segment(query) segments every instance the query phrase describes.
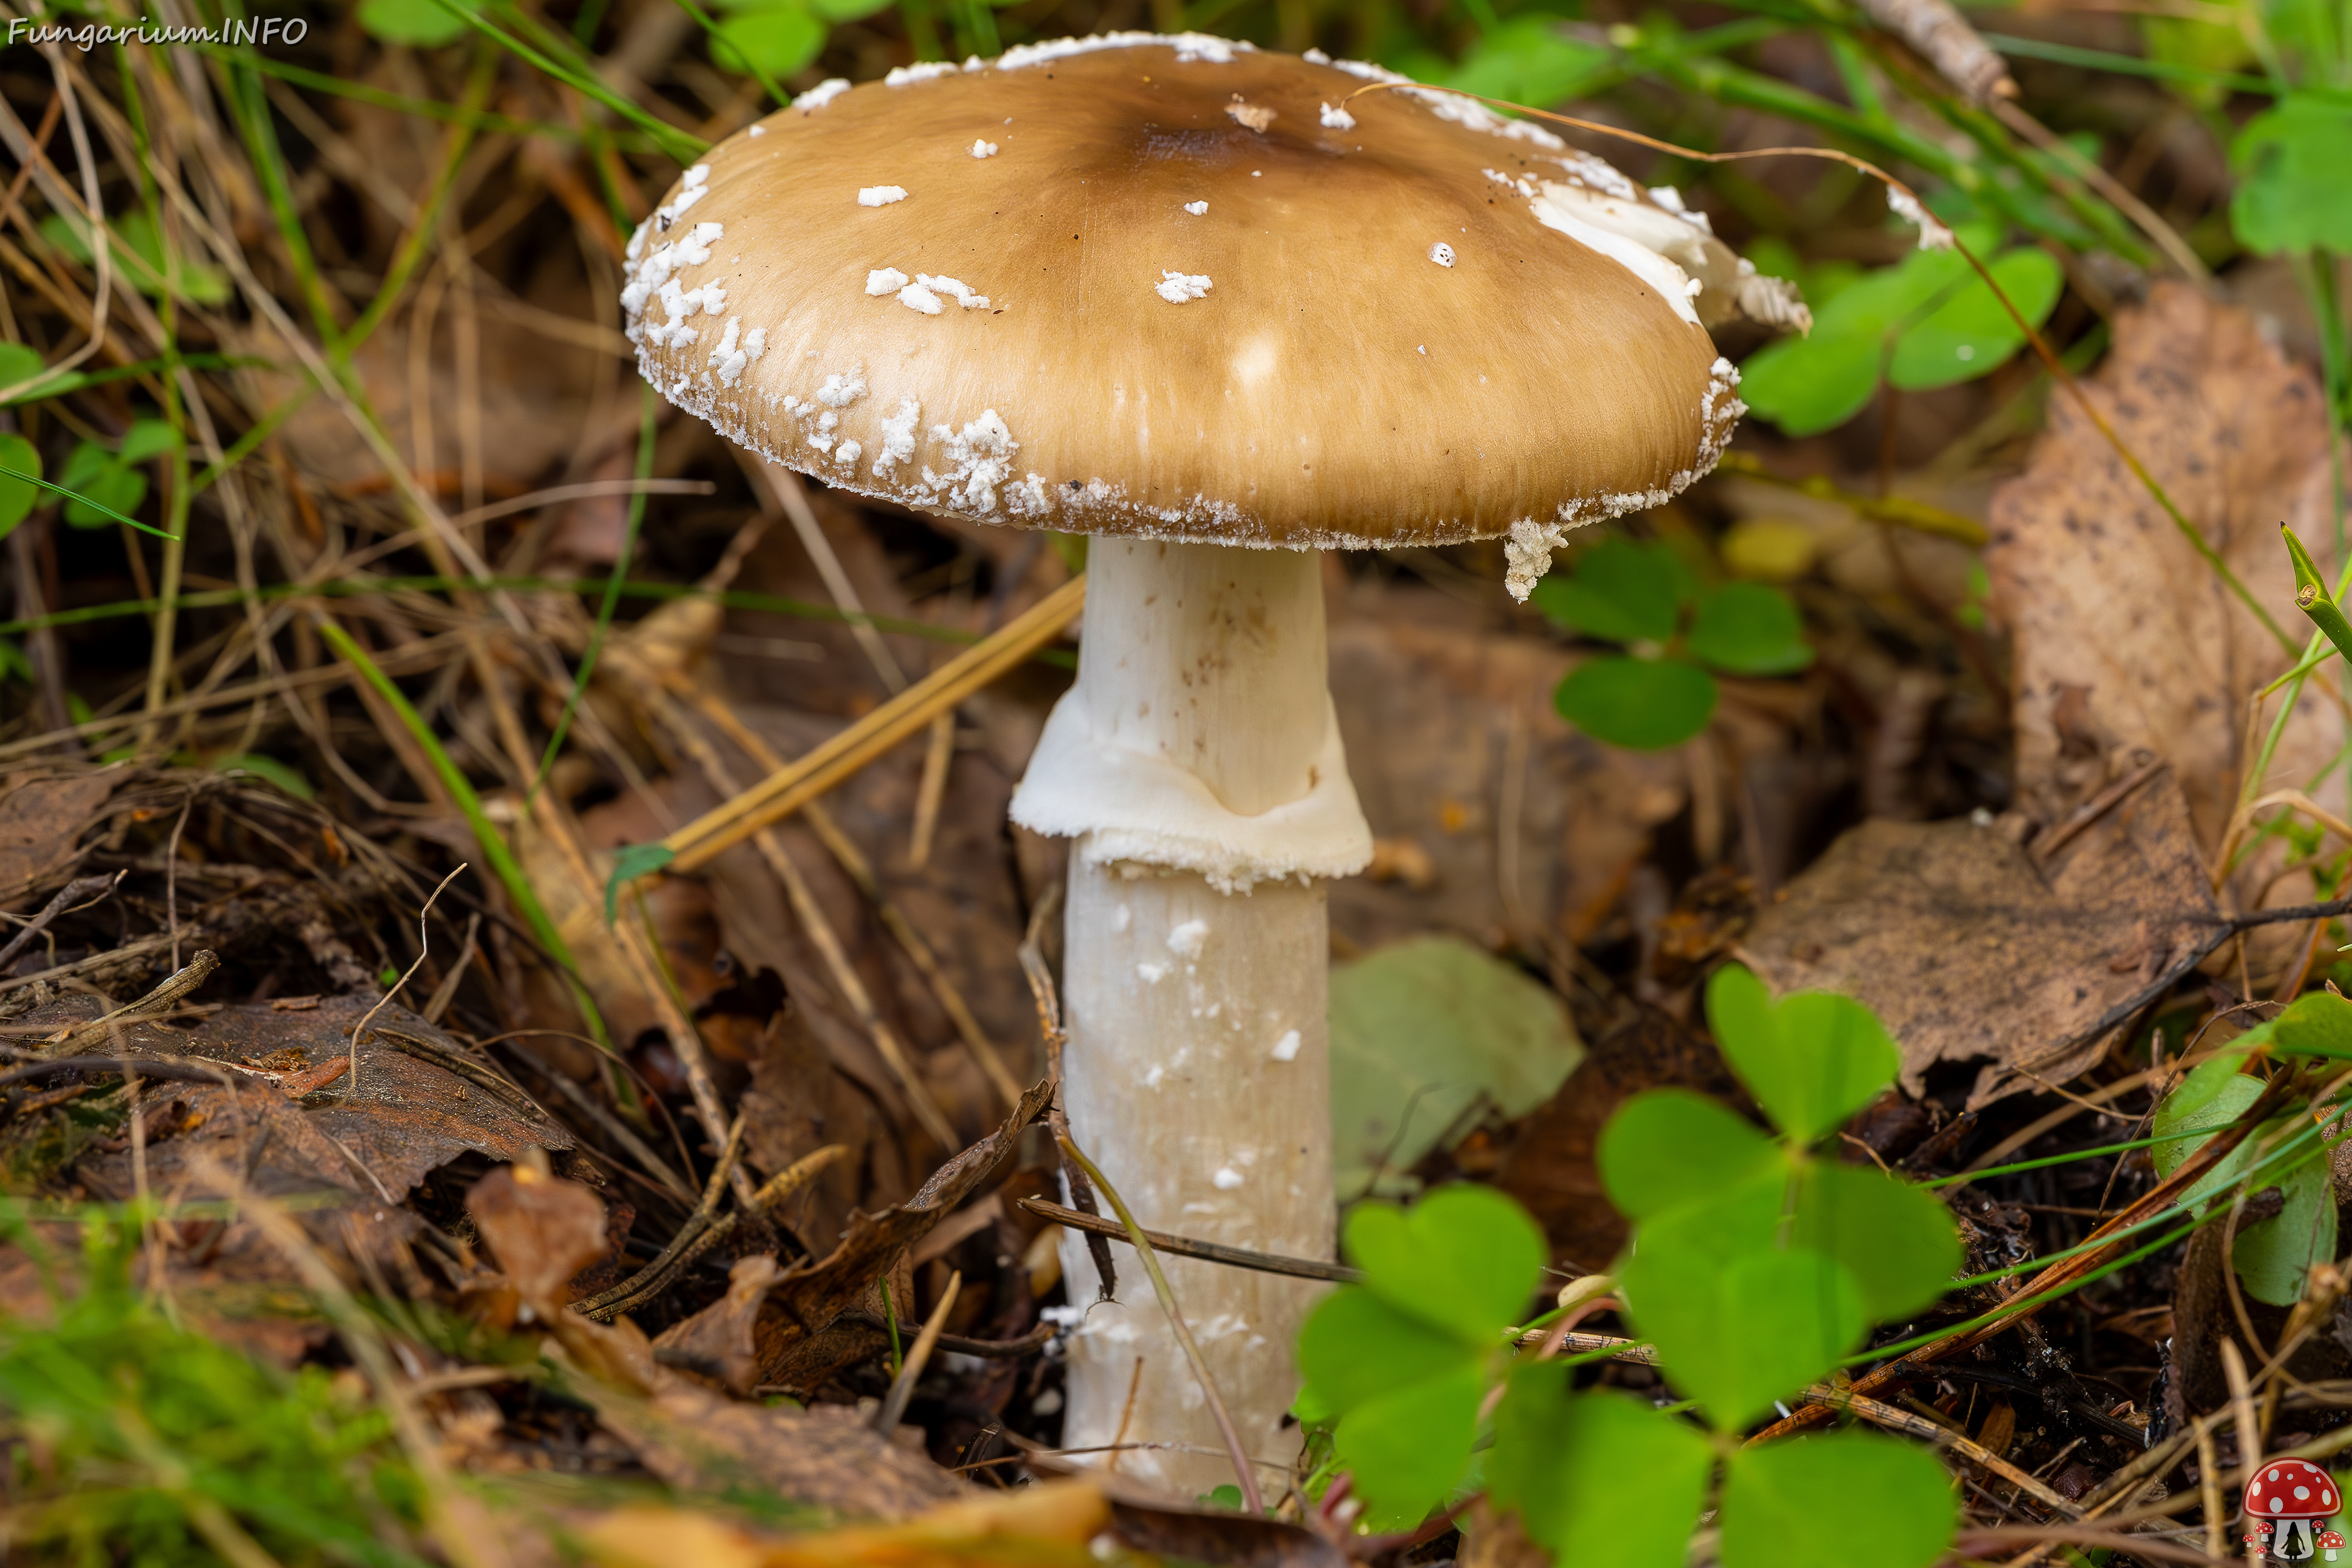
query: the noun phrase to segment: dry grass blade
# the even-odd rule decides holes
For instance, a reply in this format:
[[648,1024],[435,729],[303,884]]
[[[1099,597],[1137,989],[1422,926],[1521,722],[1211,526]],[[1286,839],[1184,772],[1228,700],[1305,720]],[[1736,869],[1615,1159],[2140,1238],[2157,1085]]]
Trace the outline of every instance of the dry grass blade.
[[961,1271],[954,1271],[874,1415],[873,1429],[886,1437],[895,1432],[911,1398],[916,1383],[940,1342],[946,1323],[963,1286]]
[[673,857],[668,868],[682,872],[697,869],[720,852],[823,795],[877,757],[926,727],[932,719],[992,682],[1060,635],[1084,607],[1085,578],[1075,578],[1019,617],[759,784],[676,831],[661,842]]
[[468,867],[463,862],[445,877],[418,911],[419,951],[415,959],[354,1027],[351,1037],[348,1078],[344,1091],[346,1098],[356,1097],[360,1083],[360,1047],[368,1027],[378,1014],[394,1001],[425,963],[429,953],[429,916],[441,893]]
[[1076,1165],[1112,1206],[1146,1269],[1160,1306],[1181,1344],[1225,1444],[1240,1488],[1244,1509],[1252,1518],[1263,1513],[1265,1507],[1251,1459],[1233,1422],[1213,1376],[1160,1267],[1149,1235],[1143,1231],[1108,1181],[1067,1134],[1058,1134],[1055,1141],[1066,1157]]

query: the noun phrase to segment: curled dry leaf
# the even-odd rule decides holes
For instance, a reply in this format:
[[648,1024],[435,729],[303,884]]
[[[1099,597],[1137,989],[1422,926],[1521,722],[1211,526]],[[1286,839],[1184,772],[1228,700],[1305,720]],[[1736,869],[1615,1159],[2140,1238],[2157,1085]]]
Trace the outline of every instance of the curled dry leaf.
[[[2142,749],[2171,762],[2201,849],[2216,850],[2244,783],[2247,699],[2290,665],[2289,655],[2224,584],[2069,399],[2056,395],[2027,472],[1996,492],[1987,558],[1996,611],[2013,629],[2019,805],[2039,822],[2055,823],[2129,770]],[[2315,544],[2330,537],[2323,395],[2315,377],[2267,342],[2248,312],[2210,300],[2185,284],[2158,283],[2147,304],[2119,315],[2107,363],[2084,384],[2091,402],[2297,646],[2309,635],[2278,540],[2282,519]],[[2289,725],[2261,790],[2307,784],[2345,742],[2344,719],[2331,702],[2306,699]],[[2273,879],[2274,858],[2256,856],[2231,879],[2242,901]],[[2287,885],[2277,901],[2295,902],[2310,895]]]
[[756,1319],[770,1289],[783,1274],[773,1255],[756,1254],[738,1259],[730,1268],[729,1290],[719,1301],[664,1331],[653,1341],[658,1363],[711,1377],[738,1396],[749,1395],[755,1384],[757,1369],[753,1331]]
[[877,1330],[836,1322],[850,1308],[864,1305],[877,1322],[883,1312],[876,1281],[898,1269],[908,1250],[997,1172],[1018,1148],[1021,1131],[1043,1115],[1053,1086],[1042,1083],[1028,1090],[1002,1126],[942,1165],[913,1197],[877,1215],[855,1215],[838,1246],[822,1260],[792,1268],[776,1283],[757,1328],[761,1382],[795,1387],[812,1387],[836,1368],[874,1351],[879,1342]]
[[467,1195],[467,1208],[519,1298],[541,1318],[551,1321],[571,1299],[569,1280],[606,1251],[604,1202],[583,1184],[549,1176],[528,1163],[505,1166],[477,1183]]
[[1988,1058],[1970,1098],[1973,1106],[2012,1089],[2067,1080],[2096,1057],[2106,1032],[2087,1033],[2107,1010],[2175,970],[2204,944],[2219,920],[2184,802],[2168,772],[2158,772],[2042,865],[2000,824],[1870,822],[1843,835],[1817,863],[1760,910],[1740,953],[1777,991],[1831,989],[1855,996],[1876,1011],[1902,1047],[1904,1087],[1917,1095],[1935,1064]]

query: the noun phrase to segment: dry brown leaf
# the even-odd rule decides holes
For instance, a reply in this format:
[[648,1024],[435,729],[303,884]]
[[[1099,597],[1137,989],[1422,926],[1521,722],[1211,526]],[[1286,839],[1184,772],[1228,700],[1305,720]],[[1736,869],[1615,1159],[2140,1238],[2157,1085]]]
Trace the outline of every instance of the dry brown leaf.
[[[298,1102],[262,1079],[229,1088],[200,1083],[173,1083],[168,1096],[186,1108],[184,1115],[151,1134],[146,1154],[151,1186],[191,1179],[204,1158],[246,1173],[249,1184],[268,1196],[317,1190],[323,1183],[373,1206],[388,1192],[396,1202],[432,1171],[471,1151],[502,1162],[524,1158],[531,1149],[569,1150],[575,1140],[510,1083],[490,1088],[491,1069],[457,1041],[395,1003],[376,1015],[361,1047],[357,1088],[343,1075]],[[313,1009],[281,1012],[267,1005],[229,1006],[184,1031],[143,1021],[78,1038],[75,1048],[86,1054],[188,1057],[289,1071],[327,1064],[350,1050],[350,1030],[376,1005],[373,997],[327,996]],[[84,1158],[73,1176],[104,1197],[128,1198],[135,1187],[131,1154],[125,1150]],[[85,1023],[101,1011],[96,998],[71,996],[26,1016],[27,1023]],[[468,1072],[441,1062],[470,1064]]]
[[570,1300],[570,1280],[606,1251],[604,1205],[581,1184],[556,1179],[528,1164],[504,1166],[474,1184],[467,1195],[467,1207],[513,1289],[539,1316],[551,1321]]
[[13,904],[56,879],[79,859],[79,840],[91,819],[124,775],[110,771],[46,775],[18,773],[0,779],[0,904]]
[[[877,1116],[850,1079],[839,1071],[808,1026],[796,1001],[789,1001],[769,1022],[753,1063],[751,1083],[738,1101],[745,1121],[745,1158],[764,1175],[772,1175],[828,1143],[843,1143],[847,1152],[826,1167],[782,1215],[803,1238],[829,1238],[840,1236],[861,1193],[868,1146],[876,1135]],[[885,1191],[905,1192],[906,1185],[895,1184]]]
[[1716,1048],[1663,1010],[1644,1006],[1632,1020],[1595,1039],[1583,1060],[1549,1100],[1521,1124],[1494,1178],[1496,1187],[1519,1201],[1544,1227],[1555,1256],[1591,1270],[1606,1269],[1619,1255],[1630,1227],[1607,1198],[1595,1160],[1600,1133],[1616,1110],[1634,1094],[1655,1088],[1680,1087],[1727,1099],[1740,1093]]
[[[1612,887],[1645,849],[1651,831],[1683,810],[1688,791],[1679,753],[1638,753],[1603,745],[1570,729],[1554,710],[1550,694],[1572,661],[1565,648],[1540,638],[1496,635],[1483,613],[1423,589],[1355,589],[1330,626],[1330,682],[1355,787],[1376,839],[1389,844],[1393,879],[1344,879],[1330,885],[1333,931],[1366,948],[1440,927],[1484,942],[1507,935],[1526,942],[1608,902]],[[1503,819],[1517,794],[1517,824]]]
[[[2246,700],[2290,663],[2289,656],[2226,587],[2071,401],[2052,397],[2049,432],[2037,443],[2029,470],[1996,493],[1987,559],[1996,610],[2013,630],[2019,804],[2040,822],[2055,822],[2133,765],[2131,753],[2144,748],[2171,761],[2203,850],[2215,850],[2243,783]],[[2112,353],[2085,390],[2118,435],[2298,646],[2310,634],[2277,531],[2284,519],[2317,549],[2328,536],[2324,399],[2315,377],[2265,341],[2252,316],[2179,283],[2158,283],[2147,304],[2117,318]],[[2315,691],[2302,705],[2261,788],[2305,785],[2345,742],[2342,714]],[[2235,884],[2243,899],[2269,874],[2262,865],[2242,868]],[[2308,897],[2289,888],[2280,902]]]
[[876,1280],[898,1268],[908,1249],[1002,1167],[1019,1147],[1021,1131],[1043,1114],[1052,1086],[1043,1083],[1030,1089],[1002,1126],[942,1165],[910,1200],[877,1215],[855,1215],[838,1247],[822,1260],[793,1268],[774,1287],[758,1326],[761,1382],[793,1387],[812,1387],[832,1371],[874,1348],[878,1332],[866,1327],[845,1328],[835,1321],[852,1308],[865,1304],[877,1322],[884,1316]]
[[756,1318],[770,1289],[784,1272],[772,1254],[756,1254],[739,1258],[730,1268],[729,1289],[719,1301],[667,1329],[654,1340],[657,1362],[715,1378],[737,1396],[748,1396],[755,1386],[757,1369],[753,1333]]
[[2066,1081],[2096,1057],[2105,1035],[2083,1037],[2095,1018],[2169,972],[2205,944],[2220,921],[2181,795],[2167,770],[2158,773],[2041,866],[2000,824],[1871,821],[1843,835],[1819,861],[1760,910],[1740,953],[1776,991],[1826,989],[1852,994],[1876,1010],[1902,1047],[1904,1086],[1916,1096],[1937,1064],[1990,1058],[1976,1082],[1971,1105],[2016,1088]]

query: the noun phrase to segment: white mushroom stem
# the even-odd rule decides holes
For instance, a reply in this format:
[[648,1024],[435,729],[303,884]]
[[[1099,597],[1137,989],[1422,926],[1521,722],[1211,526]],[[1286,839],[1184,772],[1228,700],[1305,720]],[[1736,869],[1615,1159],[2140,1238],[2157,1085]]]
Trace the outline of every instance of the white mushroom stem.
[[[1075,837],[1065,929],[1066,1100],[1074,1133],[1146,1226],[1293,1257],[1330,1258],[1334,1240],[1327,1046],[1328,925],[1323,879],[1361,868],[1370,839],[1348,778],[1327,689],[1322,588],[1315,553],[1098,539],[1093,542],[1079,679],[1050,721],[1013,809],[1025,826]],[[1232,1479],[1213,1418],[1131,1254],[1118,1247],[1118,1301],[1088,1307],[1071,1345],[1064,1446],[1176,1442],[1200,1452],[1151,1448],[1116,1456],[1117,1467],[1193,1496]],[[1282,1419],[1297,1392],[1293,1343],[1318,1288],[1277,1276],[1169,1258],[1170,1284],[1250,1453],[1282,1465],[1298,1447]],[[1093,1302],[1097,1275],[1075,1235],[1062,1243],[1071,1301]]]

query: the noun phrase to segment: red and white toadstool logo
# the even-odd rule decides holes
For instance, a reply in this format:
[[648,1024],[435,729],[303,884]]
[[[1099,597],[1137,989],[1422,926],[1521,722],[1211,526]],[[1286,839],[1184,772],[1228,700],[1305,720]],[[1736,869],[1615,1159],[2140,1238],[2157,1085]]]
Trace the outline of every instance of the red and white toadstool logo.
[[2267,1526],[2269,1558],[2283,1563],[2302,1563],[2318,1559],[2324,1550],[2326,1561],[2335,1561],[2345,1542],[2338,1532],[2319,1528],[2337,1511],[2341,1500],[2333,1478],[2318,1466],[2301,1459],[2277,1459],[2263,1467],[2245,1490],[2242,1508],[2250,1527]]

